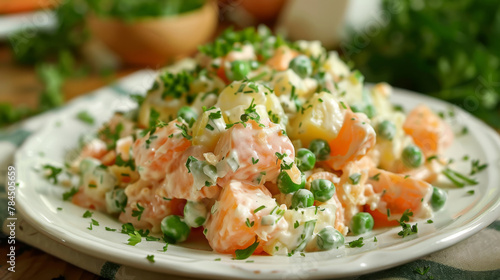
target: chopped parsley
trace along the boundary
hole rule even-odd
[[[89,226],[88,228],[87,226],[87,229],[92,230],[93,228],[93,226],[99,226],[99,222],[93,219],[92,218]]]
[[[489,164],[480,164],[480,161],[478,160],[472,160],[471,165],[471,170],[470,175],[473,175],[480,172],[485,169],[488,165]]]
[[[87,209],[83,215],[83,218],[88,218],[92,217],[93,213],[94,212],[91,212],[88,210]]]
[[[369,180],[379,181],[380,178],[379,178],[381,174],[382,173],[378,173],[376,174],[368,179],[371,179]]]
[[[176,127],[180,129],[181,131],[181,135],[188,140],[191,140],[192,138],[192,136],[188,134],[187,129],[188,131],[188,127],[184,124],[181,125],[177,124],[176,123]]]
[[[461,188],[467,185],[477,185],[478,183],[479,182],[472,178],[468,178],[468,177],[462,174],[447,167],[442,173],[444,175],[456,186],[460,188]]]
[[[193,162],[195,162],[199,160],[192,156],[189,156],[187,160],[185,165],[188,170],[188,173],[191,173],[190,164]]]
[[[168,97],[175,99],[179,99],[184,94],[189,92],[191,83],[194,79],[194,76],[190,73],[186,71],[183,71],[175,74],[171,72],[164,72],[161,76],[160,74],[160,79],[163,84],[162,100]],[[192,100],[187,100],[190,104]],[[185,96],[189,99],[191,97]]]
[[[257,235],[255,238],[255,242],[251,245],[248,247],[244,249],[237,249],[235,252],[235,259],[238,260],[242,260],[246,259],[251,256],[257,247],[258,247],[259,243],[257,240]]]
[[[409,222],[411,216],[413,216],[413,212],[411,212],[408,208],[402,215],[402,216],[399,222],[402,228],[402,230],[397,234],[403,238],[407,236],[412,235],[418,233],[418,229],[417,224],[413,225],[410,225],[405,222]]]
[[[252,212],[255,213],[256,213],[261,210],[267,207],[265,205],[261,205],[261,206],[257,208]]]
[[[467,194],[471,195],[475,194],[475,191],[473,190],[469,190],[468,192],[467,190]]]
[[[142,241],[142,237],[140,233],[139,235],[139,232],[135,231],[133,233],[129,233],[127,234],[131,237],[126,241],[128,241],[128,245],[134,246]]]
[[[92,125],[93,125],[95,121],[93,117],[86,111],[80,111],[76,116],[77,119],[87,124]]]
[[[146,257],[149,262],[154,263],[155,262],[154,257],[154,255],[147,255],[147,257]]]
[[[294,229],[298,228],[300,224],[299,223],[298,221],[295,221],[294,225]]]
[[[359,183],[361,176],[361,174],[359,173],[354,173],[349,176],[349,179],[352,185],[357,185]]]
[[[139,203],[136,203],[137,209],[138,210],[132,210],[132,217],[137,217],[137,220],[140,221],[142,215],[144,210],[144,206],[143,208]]]
[[[63,200],[66,201],[70,199],[78,192],[78,188],[76,187],[72,187],[70,190],[64,193],[63,194]]]
[[[45,176],[47,180],[52,182],[52,184],[58,184],[58,175],[62,173],[63,169],[47,164],[42,166],[43,169],[49,170],[47,175]]]
[[[251,221],[247,218],[245,223],[247,227],[251,228],[252,227],[254,226],[254,221],[250,222]]]
[[[133,171],[137,170],[136,169],[135,162],[133,158],[131,158],[127,161],[124,161],[121,156],[121,154],[118,154],[116,157],[115,161],[115,165],[119,166],[128,167]]]
[[[364,245],[363,241],[363,237],[360,237],[359,239],[349,242],[345,245],[351,248],[359,247],[363,247]]]
[[[432,224],[433,222],[433,220],[429,219],[428,218],[427,223]]]
[[[105,227],[105,230],[108,231],[114,232],[118,230],[117,229],[109,228],[110,227]]]
[[[163,246],[162,251],[165,252],[169,249],[168,248],[169,243],[168,242]]]
[[[60,211],[64,209],[62,207],[58,207],[57,210]]]
[[[280,160],[283,160],[287,155],[286,153],[280,154],[282,153],[277,152],[275,153],[276,157]]]
[[[258,163],[259,161],[259,159],[254,159],[252,156],[252,164],[254,164],[254,165]]]

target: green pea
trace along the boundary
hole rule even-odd
[[[302,78],[306,78],[312,74],[312,66],[311,61],[307,56],[303,55],[299,55],[290,61],[289,66],[289,68],[293,70],[296,74]]]
[[[447,199],[447,193],[442,189],[437,187],[433,187],[433,192],[431,198],[431,205],[434,211],[437,211],[441,209],[444,205]]]
[[[422,165],[423,161],[423,156],[422,152],[420,148],[414,145],[410,145],[406,147],[405,147],[402,153],[402,160],[405,166],[409,167],[410,168],[416,168]]]
[[[322,202],[328,201],[334,194],[335,192],[335,188],[334,184],[330,181],[325,179],[316,179],[312,181],[311,186],[311,192],[313,193],[315,201],[316,200]]]
[[[313,152],[315,154],[316,158],[318,161],[322,161],[327,160],[329,156],[331,151],[328,142],[322,139],[314,139],[316,140],[312,140],[309,146],[309,150]]]
[[[350,224],[350,230],[356,235],[362,234],[368,232],[372,230],[374,225],[374,220],[370,213],[363,212],[359,212],[352,217]]]
[[[382,139],[391,140],[394,138],[396,131],[396,127],[393,122],[386,120],[385,120],[378,124],[377,129],[378,137],[379,135]]]
[[[315,165],[316,161],[316,157],[310,150],[303,148],[299,149],[298,150],[296,156],[298,160],[298,168],[302,171],[307,171],[313,169]]]
[[[233,80],[243,80],[249,74],[250,70],[250,64],[246,61],[236,60],[231,63],[231,68],[232,76]]]
[[[314,205],[314,197],[312,193],[309,190],[305,189],[299,189],[293,194],[291,207],[292,209],[299,208],[306,208]]]
[[[364,112],[367,116],[367,117],[371,119],[372,118],[376,115],[376,109],[374,105],[370,104],[369,104],[365,107]]]
[[[185,206],[184,209],[184,220],[187,225],[191,227],[196,228],[201,226],[205,223],[207,218],[208,212],[205,206],[205,204],[199,202],[193,201],[188,201]]]
[[[180,216],[175,215],[171,215],[164,218],[161,222],[161,230],[166,238],[170,243],[178,243],[182,242],[186,240],[190,233],[190,227],[182,220]]]
[[[317,234],[316,241],[316,243],[319,249],[322,250],[330,250],[334,248],[338,248],[342,246],[345,242],[344,237],[339,231],[332,227],[329,226],[324,228]]]
[[[354,104],[349,106],[354,113],[363,112],[363,108],[361,106]]]
[[[278,190],[279,189],[281,193],[290,193],[295,192],[300,189],[303,189],[305,186],[305,175],[301,173],[301,182],[299,183],[294,182],[291,178],[289,174],[289,170],[284,170],[282,171],[281,171],[277,179]]]
[[[177,113],[177,116],[185,120],[185,121],[190,124],[195,122],[193,121],[196,121],[197,117],[198,117],[197,114],[191,107],[187,106],[184,106],[180,108]]]

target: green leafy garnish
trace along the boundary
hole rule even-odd
[[[147,255],[147,257],[146,257],[149,262],[154,263],[155,262],[154,257],[154,255]]]
[[[361,174],[359,173],[354,173],[349,176],[349,179],[352,185],[357,185],[359,183],[361,176]]]
[[[93,213],[94,212],[90,212],[88,209],[83,215],[84,218],[87,218],[92,217]]]
[[[257,247],[258,247],[259,243],[257,240],[257,236],[254,243],[245,249],[237,249],[235,252],[235,259],[237,260],[241,260],[246,259],[251,256]]]
[[[349,242],[345,245],[351,248],[359,247],[363,247],[364,245],[363,241],[363,237],[360,237],[359,239]]]
[[[77,119],[78,119],[83,122],[90,125],[93,125],[95,121],[93,117],[86,111],[81,111],[76,115]]]
[[[58,184],[58,175],[62,173],[63,169],[47,164],[42,166],[43,169],[49,170],[45,177],[50,181],[48,182],[52,181],[53,184]]]
[[[70,199],[78,192],[78,188],[77,187],[73,187],[68,191],[63,193],[63,197],[62,195],[64,201],[66,201]]]
[[[138,233],[140,232],[134,231],[134,233],[131,233],[127,234],[131,237],[128,240],[128,245],[134,246],[142,241],[142,236]]]
[[[144,210],[144,206],[143,208],[139,203],[136,203],[137,209],[138,210],[132,210],[132,217],[137,217],[137,220],[140,221],[142,215]]]
[[[447,167],[442,173],[456,186],[461,188],[467,185],[477,185],[478,183],[479,182],[472,178],[468,178],[468,177],[462,174]]]

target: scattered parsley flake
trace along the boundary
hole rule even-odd
[[[433,222],[433,220],[429,219],[428,218],[427,223],[432,224]]]
[[[467,194],[471,195],[475,194],[475,191],[473,190],[469,190],[468,192],[467,190]]]
[[[91,212],[88,210],[87,209],[83,215],[83,218],[87,218],[92,217],[93,213],[94,212]]]
[[[128,240],[128,245],[134,246],[142,241],[142,236],[138,233],[140,232],[134,231],[134,233],[129,233],[127,234],[131,237]]]
[[[350,242],[345,246],[351,247],[349,248],[362,247],[364,246],[363,240],[363,237],[361,237],[358,239]]]
[[[254,159],[252,156],[252,164],[254,164],[254,165],[258,163],[259,161],[259,159]]]
[[[478,183],[479,182],[472,178],[468,178],[468,177],[462,174],[447,167],[446,169],[442,171],[442,174],[446,176],[454,185],[461,188],[467,185],[477,185]]]
[[[49,173],[45,176],[48,180],[49,182],[52,181],[52,184],[58,184],[58,175],[62,173],[63,169],[47,164],[45,165],[43,165],[42,168],[45,169],[49,170]]]
[[[298,228],[300,224],[299,223],[298,221],[295,221],[294,225],[294,229]]]
[[[64,193],[63,194],[63,200],[66,201],[70,199],[78,192],[78,188],[74,187],[73,186],[70,190]]]
[[[95,121],[93,117],[86,111],[80,111],[76,116],[77,119],[87,124],[92,125],[96,122]]]
[[[256,213],[261,210],[267,207],[265,205],[261,205],[261,206],[257,208],[252,212],[255,213]]]
[[[252,227],[254,226],[254,221],[250,222],[251,221],[247,218],[245,223],[247,227],[251,228]]]
[[[488,164],[481,164],[479,160],[472,160],[471,165],[471,170],[470,175],[473,175],[480,172],[486,168],[487,168]]]
[[[112,228],[106,227],[105,226],[105,230],[107,231],[111,231],[114,232],[118,230]]]
[[[235,259],[237,260],[241,260],[246,259],[251,256],[260,243],[257,240],[257,235],[254,243],[245,249],[237,249],[235,252]]]
[[[140,206],[139,202],[138,204],[137,202],[136,205],[138,210],[132,210],[132,217],[137,217],[137,220],[140,221],[142,215],[144,210],[144,207]]]
[[[343,101],[340,101],[340,103],[344,109],[347,109],[347,107]]]
[[[380,178],[379,178],[381,174],[382,173],[378,173],[373,176],[368,179],[370,179],[375,181],[379,181]]]
[[[354,173],[349,176],[349,179],[352,185],[357,185],[359,183],[361,176],[361,174],[359,173]]]
[[[57,210],[60,211],[64,209],[62,207],[58,207]]]
[[[154,257],[154,255],[147,255],[147,257],[146,257],[149,262],[154,263],[155,262]]]
[[[169,243],[167,243],[163,246],[162,251],[165,252],[169,249],[168,248]]]

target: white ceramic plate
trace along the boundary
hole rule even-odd
[[[306,253],[304,257],[297,254],[291,257],[283,256],[251,256],[252,262],[233,260],[231,256],[214,253],[201,244],[189,244],[182,246],[170,245],[167,252],[160,252],[163,246],[162,242],[142,242],[135,246],[126,245],[128,236],[117,232],[106,231],[104,226],[120,229],[122,224],[103,213],[95,213],[93,218],[101,224],[88,231],[90,220],[81,216],[86,210],[61,199],[61,195],[66,189],[49,184],[33,169],[47,163],[62,165],[66,152],[76,147],[80,136],[94,132],[99,124],[108,119],[114,110],[125,110],[133,107],[133,102],[122,92],[106,87],[92,95],[78,99],[56,112],[44,128],[30,137],[17,153],[15,159],[18,171],[19,186],[17,196],[18,208],[32,225],[52,238],[78,251],[114,262],[151,271],[205,278],[267,278],[287,279],[292,278],[333,278],[364,274],[396,266],[450,246],[470,236],[491,223],[500,215],[500,189],[498,185],[500,178],[500,139],[494,131],[462,110],[455,108],[455,116],[452,125],[458,132],[464,126],[468,127],[469,134],[458,137],[446,154],[457,161],[456,169],[465,172],[470,171],[470,161],[461,161],[465,154],[490,166],[478,175],[479,185],[462,189],[450,188],[447,202],[444,209],[436,213],[432,225],[422,221],[418,222],[419,233],[403,239],[397,235],[399,228],[377,230],[365,236],[365,246],[356,249],[346,248],[325,252]],[[408,109],[423,102],[436,111],[449,111],[451,105],[435,99],[397,89],[392,100]],[[140,72],[120,82],[119,86],[135,92],[145,92],[155,75],[148,72]],[[97,119],[97,124],[91,127],[75,119],[75,115],[82,110],[87,110]],[[154,253],[156,262],[152,264],[145,257]],[[466,191],[475,189],[475,194],[469,195]],[[372,241],[375,234],[379,242]],[[348,237],[348,242],[358,237]]]

